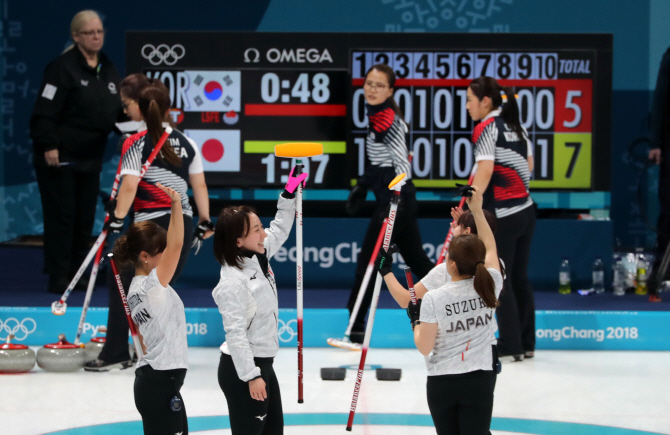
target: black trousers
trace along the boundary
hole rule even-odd
[[[111,267],[108,267],[107,284],[109,295],[109,306],[107,326],[106,341],[98,358],[104,361],[113,363],[130,360],[128,341],[129,327],[125,311]],[[191,217],[184,215],[184,241],[179,262],[171,283],[176,282],[182,272],[189,254],[193,232],[193,222]],[[135,266],[128,264],[121,268],[120,272],[122,284],[127,295],[131,282],[135,275]],[[171,215],[165,215],[152,220],[167,230]],[[110,238],[110,250],[113,245]]]
[[[186,375],[186,369],[163,370],[154,370],[150,365],[146,365],[135,370],[134,395],[136,407],[142,418],[144,435],[170,435],[179,433],[184,435],[188,435],[188,427],[186,411],[180,391]],[[176,411],[172,409],[171,403],[176,396],[181,402],[181,409]]]
[[[69,281],[81,265],[88,251],[94,222],[100,182],[100,172],[80,172],[73,166],[54,167],[35,165],[36,176],[41,198],[44,226],[44,271],[50,275],[50,284],[65,290]]]
[[[398,209],[397,217],[394,225],[391,242],[397,245],[403,258],[414,274],[421,280],[434,266],[424,251],[417,220],[417,202],[412,188],[406,194],[402,194]],[[350,314],[352,313],[365,272],[383,223],[384,218],[388,217],[389,208],[388,204],[379,204],[375,210],[368,226],[358,259],[354,282],[347,305]],[[374,274],[368,286],[352,329],[351,339],[355,342],[362,342],[362,335],[365,330],[365,319],[372,300],[376,275]]]
[[[487,371],[479,370],[463,374],[435,376],[428,376],[427,385],[427,396],[430,412],[438,435],[488,435],[491,423],[495,385],[497,376],[495,371]]]
[[[497,231],[495,235],[498,253],[504,262],[506,277],[500,299],[500,306],[495,310],[499,328],[498,351],[501,355],[518,355],[535,349],[535,309],[534,296],[527,273],[531,244],[536,220],[534,207],[531,206],[515,214],[497,219]]]
[[[249,389],[249,383],[239,379],[231,356],[226,354],[222,353],[218,370],[218,382],[226,398],[228,408],[232,435],[282,435],[284,426],[283,413],[280,390],[276,375],[273,369],[273,358],[254,358],[256,366],[260,368],[262,378],[266,384],[267,398],[263,401],[256,400],[251,397]]]

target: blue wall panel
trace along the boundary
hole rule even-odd
[[[31,146],[27,133],[28,123],[44,66],[64,48],[68,41],[69,21],[78,10],[91,7],[100,11],[107,29],[105,51],[124,72],[124,31],[129,30],[211,30],[405,32],[605,32],[614,34],[612,181],[612,215],[615,220],[615,235],[623,245],[650,244],[653,239],[636,214],[632,193],[637,181],[635,169],[625,163],[625,152],[631,139],[648,133],[643,127],[649,104],[649,78],[658,66],[650,63],[650,0],[639,1],[632,7],[630,1],[616,0],[541,2],[529,0],[497,0],[457,2],[457,6],[431,0],[415,0],[403,3],[398,0],[249,0],[241,2],[207,0],[195,3],[186,3],[173,0],[157,2],[149,9],[127,0],[109,2],[73,0],[65,4],[41,2],[40,7],[25,7],[25,1],[2,0],[0,13],[3,47],[0,57],[3,67],[0,157],[0,242],[24,234],[38,234],[42,232],[41,209],[31,164]],[[102,187],[110,186],[116,165],[116,138],[112,137],[108,146],[107,163],[102,175]],[[653,0],[655,14],[669,13],[670,3]],[[654,47],[670,44],[670,38],[663,43],[657,30],[654,34]],[[100,210],[96,228],[103,222]]]
[[[569,257],[572,264],[573,289],[590,287],[592,263],[597,255],[602,257],[607,271],[611,269],[612,249],[611,244],[612,222],[606,221],[538,220],[532,246],[529,267],[529,278],[537,291],[557,289],[559,267],[563,256]],[[368,223],[368,219],[354,218],[305,218],[303,226],[304,262],[304,278],[305,288],[351,288],[353,282],[358,254]],[[189,286],[200,285],[213,288],[218,281],[219,265],[211,254],[213,243],[211,239],[205,241],[200,255],[189,257],[180,281],[187,282]],[[295,231],[293,230],[288,240],[272,259],[271,264],[279,287],[295,288]],[[421,219],[419,223],[424,248],[430,259],[435,261],[447,232],[447,221],[438,219]],[[394,269],[401,282],[405,282],[401,269],[402,261],[396,253]],[[269,219],[263,217],[264,226],[269,226]],[[611,277],[606,273],[607,285]]]

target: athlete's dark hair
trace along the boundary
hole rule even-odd
[[[161,81],[157,79],[149,79],[149,85],[141,90],[138,105],[144,119],[147,125],[147,130],[155,146],[164,131],[163,122],[167,122],[165,115],[169,110],[171,106],[169,91]],[[166,142],[157,157],[174,166],[181,166],[181,160],[170,144]]]
[[[136,267],[141,267],[139,255],[144,251],[151,256],[157,255],[165,250],[167,242],[167,233],[165,229],[161,227],[153,221],[143,221],[132,224],[128,229],[115,243],[113,250],[114,259],[119,265],[131,263]]]
[[[477,98],[481,101],[485,96],[491,99],[493,108],[496,109],[502,106],[501,116],[505,123],[510,126],[513,131],[521,138],[523,137],[523,131],[520,122],[520,113],[513,89],[510,87],[502,87],[494,78],[486,76],[482,76],[475,79],[470,83],[469,87]],[[504,103],[501,93],[503,91],[506,97],[506,101]]]
[[[371,66],[366,73],[365,80],[372,70],[376,70],[386,75],[389,85],[390,89],[394,88],[396,77],[394,72],[392,68],[385,64],[379,63]],[[387,99],[396,114],[402,119],[404,119],[403,114],[392,95]]]
[[[470,210],[465,210],[456,223],[464,228],[470,228],[471,234],[478,235],[478,232],[473,214]],[[493,234],[495,234],[497,230],[497,220],[494,214],[487,210],[483,210],[484,215],[487,222]],[[505,268],[503,264],[500,264],[500,271],[503,277],[505,276]]]
[[[456,223],[464,228],[470,228],[472,234],[478,234],[476,225],[474,217],[470,210],[465,210]],[[490,228],[493,234],[495,234],[497,229],[497,222],[496,218],[493,213],[487,210],[483,210],[484,215]]]
[[[214,255],[221,265],[227,264],[242,270],[243,250],[237,246],[237,239],[246,237],[250,228],[250,213],[257,213],[252,207],[246,206],[230,206],[223,209],[218,218],[214,235]]]
[[[484,244],[477,235],[471,234],[465,234],[457,236],[453,239],[449,248],[449,260],[454,261],[460,276],[474,276],[474,287],[477,293],[488,308],[496,308],[499,304],[495,294],[495,285],[493,279],[485,266],[486,248]]]
[[[122,95],[135,101],[138,102],[140,95],[141,91],[150,84],[148,78],[143,74],[139,73],[135,73],[127,76],[122,81],[120,85],[120,91]]]

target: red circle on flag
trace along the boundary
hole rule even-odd
[[[208,162],[213,163],[219,161],[223,157],[224,153],[224,146],[219,140],[213,139],[209,139],[203,143],[202,148],[202,154],[204,159]]]

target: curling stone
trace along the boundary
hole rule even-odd
[[[106,341],[106,337],[96,337],[97,332],[106,333],[107,329],[103,326],[100,326],[97,331],[93,335],[88,343],[85,344],[86,361],[92,361],[97,359]]]
[[[0,345],[0,372],[5,373],[20,373],[30,371],[35,365],[36,357],[34,351],[25,345],[9,343],[15,336],[10,334],[7,338],[6,343]]]
[[[86,350],[82,347],[68,342],[64,334],[59,334],[59,342],[43,345],[45,346],[37,351],[37,362],[38,366],[46,371],[57,372],[70,372],[78,370],[82,368],[86,360]]]
[[[335,368],[321,368],[320,372],[322,380],[344,380],[346,376],[346,368],[340,367]]]
[[[399,381],[401,377],[401,369],[385,368],[376,368],[376,378],[381,381]]]

